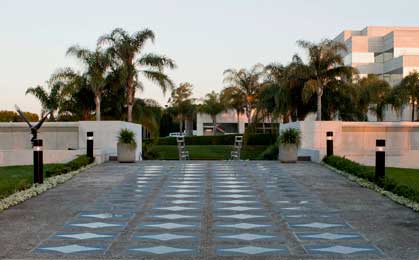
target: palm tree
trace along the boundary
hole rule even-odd
[[[136,88],[142,89],[143,85],[141,81],[138,78],[139,73],[143,75],[146,78],[156,83],[160,86],[164,93],[165,93],[167,89],[172,89],[174,85],[170,78],[164,73],[164,68],[168,67],[172,69],[176,67],[174,61],[167,57],[155,54],[142,54],[145,44],[149,40],[153,42],[155,37],[154,33],[148,29],[133,33],[132,35],[120,28],[116,28],[109,34],[104,35],[99,38],[98,44],[109,44],[109,52],[114,61],[113,67],[118,69],[121,82],[126,88],[127,108],[127,113],[128,121],[132,122],[133,118],[132,114],[132,110],[134,102]]]
[[[264,75],[264,68],[262,64],[257,64],[249,70],[243,69],[238,70],[232,69],[228,69],[224,71],[224,82],[229,84],[229,88],[235,88],[234,92],[235,91],[242,100],[245,105],[245,112],[247,119],[249,125],[251,121],[251,112],[255,109],[258,95],[260,88],[262,84],[261,80]]]
[[[221,102],[224,104],[227,109],[234,109],[236,112],[237,120],[237,124],[239,128],[240,120],[240,115],[244,113],[245,111],[245,106],[246,106],[244,93],[237,88],[235,87],[226,87],[221,91],[220,98]]]
[[[169,101],[171,104],[176,110],[177,115],[177,119],[179,122],[180,131],[182,134],[183,130],[183,125],[184,121],[190,119],[190,118],[194,111],[193,110],[194,106],[193,105],[193,99],[191,99],[192,92],[192,88],[193,88],[192,84],[185,82],[187,83],[181,83],[178,88],[177,88],[172,91],[171,98],[170,97]]]
[[[205,100],[204,98],[203,104],[200,105],[199,110],[200,112],[205,113],[211,116],[212,121],[213,125],[213,135],[215,135],[216,131],[216,116],[222,112],[225,111],[225,107],[223,103],[222,103],[220,99],[220,95],[214,91],[211,91],[213,92],[207,94]]]
[[[415,110],[417,110],[417,105],[419,101],[419,74],[417,71],[413,71],[415,72],[412,72],[403,79],[394,89],[393,95],[397,95],[399,102],[395,102],[395,103],[399,103],[399,106],[410,104],[412,110],[412,114],[411,118],[412,122],[415,121]]]
[[[316,120],[322,120],[322,96],[326,87],[335,84],[336,82],[350,78],[354,70],[352,67],[346,66],[344,65],[343,58],[339,53],[347,50],[345,44],[329,40],[324,40],[317,44],[300,40],[297,44],[308,51],[308,64],[300,72],[309,79],[304,86],[304,94],[303,96],[305,100],[309,100],[313,94],[317,94],[317,107]]]
[[[135,99],[134,108],[135,113],[134,116],[134,122],[140,123],[151,135],[151,136],[155,138],[159,136],[160,121],[162,116],[162,109],[158,102],[152,99]]]
[[[42,118],[46,113],[51,112],[50,116],[50,120],[53,121],[55,120],[55,112],[59,109],[61,101],[62,101],[61,96],[61,92],[63,85],[63,83],[59,81],[53,81],[51,80],[47,82],[49,86],[50,91],[48,92],[44,87],[37,85],[39,86],[29,88],[26,90],[25,95],[30,94],[34,95],[41,103],[42,109],[41,114]]]
[[[368,75],[366,78],[362,78],[359,82],[359,99],[358,103],[362,112],[366,115],[369,110],[375,114],[377,118],[377,121],[383,121],[386,107],[389,102],[389,96],[391,91],[391,87],[387,81],[379,79],[376,75]]]
[[[106,83],[106,77],[108,72],[110,68],[111,62],[110,56],[107,52],[103,52],[99,47],[94,52],[76,45],[71,47],[67,51],[67,55],[71,55],[76,57],[82,61],[86,68],[85,75],[88,80],[88,85],[93,92],[95,96],[94,100],[96,108],[96,121],[101,121],[101,103],[104,90]]]

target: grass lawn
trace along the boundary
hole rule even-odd
[[[17,191],[25,189],[30,187],[33,183],[33,166],[30,165],[26,166],[6,166],[0,167],[0,199],[12,194]],[[57,166],[59,164],[49,164],[44,166],[44,177],[45,175],[45,171],[52,168]]]
[[[386,169],[386,176],[389,177],[398,183],[401,184],[405,185],[412,188],[413,189],[419,191],[419,169],[414,169],[394,168],[389,167],[387,168]]]
[[[230,153],[234,147],[231,145],[188,145],[187,149],[189,152],[191,160],[225,160],[230,159]],[[158,152],[160,160],[178,160],[178,153],[177,146],[173,145],[154,145],[152,150]],[[254,159],[261,153],[265,150],[267,146],[260,145],[262,146],[254,145],[256,146],[244,146],[241,155],[241,159]]]

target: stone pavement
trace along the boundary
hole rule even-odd
[[[91,169],[60,186],[0,214],[0,258],[65,258],[200,259],[238,258],[261,259],[419,259],[419,214],[396,204],[376,193],[358,186],[319,165],[311,163],[301,163],[286,165],[277,162],[249,161],[236,162],[226,161],[147,161],[135,164],[108,163]]]

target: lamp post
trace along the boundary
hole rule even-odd
[[[33,153],[34,173],[34,183],[37,183],[42,184],[43,182],[43,143],[41,139],[34,139],[33,142]]]
[[[326,139],[327,157],[332,156],[334,152],[333,151],[333,133],[332,131],[328,131],[326,134]]]
[[[87,132],[87,139],[86,150],[86,154],[89,158],[93,159],[93,151],[94,143],[93,132],[89,131],[91,132]]]
[[[384,178],[385,174],[385,140],[381,139],[377,139],[376,142],[376,153],[375,172],[375,178],[379,179],[380,178]]]

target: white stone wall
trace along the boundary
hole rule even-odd
[[[142,129],[141,125],[119,121],[82,121],[78,122],[46,122],[40,130],[38,138],[43,140],[44,152],[44,163],[53,163],[66,162],[72,159],[77,155],[86,153],[86,136],[88,131],[94,131],[94,150],[95,156],[98,162],[102,162],[108,160],[110,156],[117,156],[117,150],[116,146],[118,132],[123,128],[127,128],[135,132],[137,144],[136,158],[140,159],[142,148]],[[32,164],[32,146],[30,141],[31,135],[28,126],[24,123],[0,123],[0,166],[9,165],[27,165]]]
[[[299,150],[299,155],[307,155],[311,156],[312,160],[318,162],[323,158],[326,153],[326,131],[333,131],[334,135],[334,154],[354,160],[367,165],[374,165],[375,161],[375,143],[376,139],[386,139],[386,150],[387,166],[410,168],[419,168],[419,122],[353,122],[331,121],[303,121],[280,125],[281,129],[294,128],[299,128],[302,132],[302,144]]]

